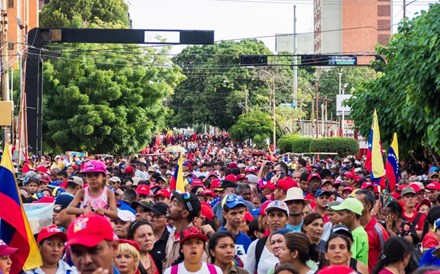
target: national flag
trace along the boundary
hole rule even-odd
[[[372,127],[370,133],[369,144],[371,139],[371,170],[370,174],[371,176],[371,180],[376,183],[380,182],[381,178],[385,175],[384,162],[383,162],[381,146],[380,137],[380,133],[379,129],[378,118],[376,110],[374,110],[374,113]],[[370,150],[370,143],[369,148]],[[367,155],[368,158],[368,152]]]
[[[395,186],[398,182],[399,174],[399,159],[398,144],[397,133],[394,133],[393,138],[393,140],[390,147],[388,151],[386,166],[386,176],[388,180],[389,184],[389,187],[390,191],[394,191]]]
[[[183,175],[183,170],[182,172],[183,166],[183,158],[182,154],[180,154],[173,176],[171,179],[170,186],[170,190],[172,191],[176,190],[181,192],[185,192],[184,182]]]
[[[2,208],[7,210],[0,210],[0,238],[7,244],[12,247],[19,248],[19,251],[11,256],[12,261],[11,272],[13,274],[20,273],[22,269],[29,270],[38,267],[42,265],[42,260],[25,213],[19,193],[16,181],[10,152],[9,145],[5,145],[2,160],[0,166],[0,199],[2,202]]]
[[[29,160],[27,154],[24,154],[25,160],[25,162],[22,169],[22,173],[26,173],[30,171],[32,169],[32,165],[31,165]]]

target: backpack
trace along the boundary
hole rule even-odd
[[[257,273],[258,266],[259,262],[260,259],[265,245],[267,241],[268,237],[266,236],[267,237],[260,238],[257,242],[255,252],[256,263],[255,268],[255,273]]]
[[[209,274],[218,274],[214,266],[214,265],[207,263],[208,271],[209,269]],[[171,267],[171,274],[178,274],[178,265],[176,264]]]

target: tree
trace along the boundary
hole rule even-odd
[[[428,11],[424,11],[417,17],[411,20],[406,20],[400,25],[398,33],[392,37],[387,46],[378,48],[377,53],[383,56],[387,62],[386,64],[377,64],[376,68],[380,70],[376,79],[367,81],[358,88],[353,95],[357,96],[348,102],[352,109],[351,115],[362,135],[367,136],[371,125],[373,111],[376,107],[378,114],[382,140],[389,143],[392,139],[393,132],[397,132],[399,139],[399,149],[403,151],[413,150],[422,145],[435,153],[440,153],[440,106],[439,102],[440,90],[440,40],[437,35],[440,31],[440,4],[432,4]]]
[[[271,119],[270,115],[261,111],[258,110],[240,115],[236,123],[230,128],[229,132],[232,139],[236,141],[241,142],[248,141],[250,138],[257,146],[261,147],[265,146],[266,140],[271,138],[273,131],[273,122]]]
[[[137,152],[149,142],[151,136],[165,127],[165,122],[170,112],[163,103],[173,93],[175,88],[184,78],[180,68],[172,63],[167,56],[171,48],[156,49],[131,45],[71,44],[52,44],[47,47],[62,54],[60,58],[44,62],[44,118],[43,127],[45,152],[56,152],[71,150],[89,151],[95,153],[104,153],[127,154]],[[125,3],[121,0],[100,0],[98,1],[75,1],[67,5],[64,1],[52,1],[43,8],[42,15],[52,11],[64,18],[72,19],[70,26],[83,27],[81,20],[93,20],[85,25],[89,27],[119,27],[122,23],[128,20]],[[58,22],[46,18],[49,26],[58,27],[65,26],[61,19],[58,25],[50,25]],[[112,13],[106,8],[113,6]],[[105,20],[116,20],[111,22]]]

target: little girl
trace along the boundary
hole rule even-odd
[[[105,186],[106,167],[103,162],[96,160],[91,160],[85,164],[81,173],[85,174],[86,181],[88,185],[83,189],[79,190],[76,194],[73,200],[66,209],[66,213],[69,214],[79,215],[93,212],[100,215],[104,215],[111,219],[117,219],[117,209],[115,195],[110,189]],[[80,203],[80,208],[76,207]]]

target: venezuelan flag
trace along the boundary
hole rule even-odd
[[[398,144],[397,133],[394,133],[393,140],[390,147],[388,151],[387,161],[386,164],[386,176],[388,180],[389,184],[389,187],[390,191],[394,191],[395,186],[398,182],[399,174],[399,159]]]
[[[183,177],[183,170],[182,172],[183,166],[183,159],[182,154],[180,154],[174,173],[173,177],[171,179],[170,186],[170,190],[172,191],[177,190],[181,192],[185,192],[184,182]]]
[[[385,174],[384,164],[382,156],[380,135],[377,112],[374,110],[373,122],[371,127],[368,147],[371,152],[371,170],[370,172],[372,182],[379,183],[381,179]],[[368,152],[367,157],[368,159]]]
[[[21,269],[28,270],[38,267],[42,265],[42,259],[31,230],[20,198],[16,182],[9,146],[7,144],[4,149],[0,169],[0,201],[2,201],[2,206],[3,210],[0,210],[0,238],[11,247],[19,248],[18,252],[11,256],[12,261],[11,274],[20,273]]]

